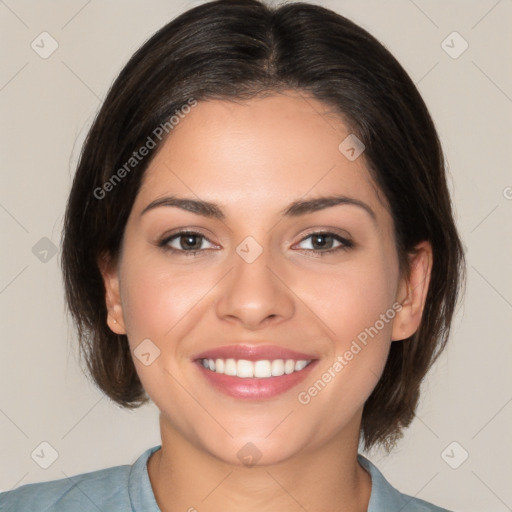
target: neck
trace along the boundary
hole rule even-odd
[[[233,512],[242,510],[246,512],[262,512],[278,510],[285,512],[321,511],[334,510],[341,512],[361,512],[367,510],[371,489],[371,477],[357,462],[359,428],[353,429],[355,434],[349,443],[345,435],[312,450],[304,450],[290,458],[277,464],[250,467],[233,465],[220,460],[193,445],[175,430],[164,424],[161,415],[162,448],[151,455],[148,464],[148,472],[157,503],[162,512],[188,511],[193,512]]]

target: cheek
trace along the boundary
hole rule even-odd
[[[326,376],[320,380],[334,383],[324,396],[324,400],[332,399],[340,406],[341,402],[346,407],[362,405],[373,389],[382,373],[390,347],[392,326],[396,313],[392,306],[395,300],[398,272],[397,263],[391,253],[378,256],[372,254],[365,258],[359,258],[333,272],[310,280],[310,295],[306,301],[316,304],[312,307],[328,328],[327,335],[330,339],[332,349],[320,371]]]
[[[330,331],[330,337],[336,340],[336,350],[342,350],[346,343],[377,323],[378,330],[385,336],[390,335],[392,322],[387,317],[382,325],[381,315],[394,316],[392,308],[396,293],[398,271],[397,264],[393,259],[385,255],[379,257],[374,254],[358,258],[341,265],[332,267],[329,272],[312,274],[307,277],[303,274],[296,283],[296,288],[303,289],[300,294],[324,322]]]
[[[362,264],[361,260],[355,265],[347,265],[344,269],[316,281],[310,298],[317,301],[315,309],[330,330],[326,333],[330,341],[331,350],[316,373],[299,391],[298,400],[311,417],[317,418],[315,429],[316,435],[322,438],[327,438],[347,424],[349,418],[356,417],[377,384],[385,365],[391,342],[391,330],[395,312],[393,308],[396,271],[383,259],[377,262],[372,258],[372,264]],[[329,410],[329,415],[325,416],[325,410]]]
[[[121,268],[121,297],[126,327],[131,344],[145,338],[154,339],[157,344],[173,334],[187,324],[189,317],[193,316],[202,298],[209,288],[209,279],[197,279],[197,275],[184,268],[174,266],[171,273],[168,265],[163,258],[151,258],[133,251],[123,262]]]

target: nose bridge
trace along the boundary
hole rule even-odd
[[[273,268],[270,249],[264,248],[253,239],[247,237],[236,249],[232,256],[233,270],[227,280],[217,303],[217,313],[220,317],[237,319],[248,328],[256,328],[270,318],[274,318],[278,321],[293,315],[294,307],[293,298],[291,293],[277,276],[277,270]]]

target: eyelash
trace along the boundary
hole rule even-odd
[[[299,252],[306,253],[314,253],[316,257],[321,257],[341,251],[346,251],[352,249],[355,244],[351,241],[334,233],[326,231],[315,231],[310,233],[300,240],[300,243],[315,235],[330,236],[342,244],[339,246],[328,250],[310,249],[305,249],[299,250]],[[209,241],[205,236],[200,233],[192,231],[181,231],[169,236],[165,237],[158,242],[158,246],[165,251],[182,254],[189,258],[199,253],[203,252],[208,249],[203,249],[188,251],[171,247],[168,244],[173,240],[183,236],[197,236]]]

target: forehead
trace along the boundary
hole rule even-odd
[[[220,204],[229,216],[230,208],[235,216],[244,211],[281,210],[283,206],[300,198],[306,199],[339,193],[368,203],[385,215],[387,210],[379,197],[376,186],[366,168],[363,155],[352,161],[338,147],[351,133],[340,117],[334,115],[326,104],[303,94],[291,92],[242,101],[217,100],[201,101],[184,116],[163,145],[147,170],[133,210],[141,210],[148,202],[169,194],[199,198]]]

